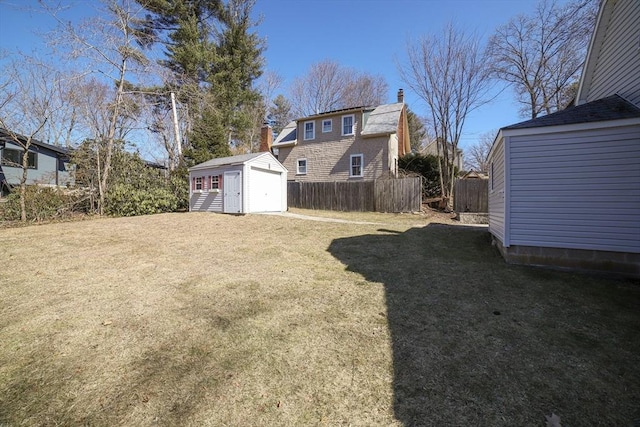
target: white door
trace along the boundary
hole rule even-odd
[[[251,168],[251,177],[249,183],[249,192],[250,196],[249,203],[249,208],[251,212],[278,212],[282,210],[282,189],[281,172],[271,171],[261,169]]]
[[[224,205],[223,209],[224,213],[242,213],[241,182],[241,171],[232,171],[230,172],[225,172],[223,180],[223,189],[224,197],[223,199]]]

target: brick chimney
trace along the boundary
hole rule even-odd
[[[259,152],[271,152],[272,145],[273,139],[273,132],[271,127],[268,123],[264,123],[261,129],[261,134]]]
[[[404,103],[404,92],[402,88],[398,90],[397,97],[397,102],[400,103]]]

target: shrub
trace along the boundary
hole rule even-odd
[[[399,158],[398,165],[400,169],[420,174],[423,178],[422,183],[423,196],[426,198],[432,198],[441,196],[441,191],[439,173],[439,166],[438,157],[431,155],[423,155],[410,153]]]
[[[136,186],[126,183],[117,183],[110,188],[107,194],[105,206],[105,213],[109,215],[120,216],[130,216],[145,215],[175,211],[178,206],[178,199],[169,189],[158,187],[137,188]]]
[[[56,219],[61,219],[72,216],[80,210],[82,196],[76,193],[72,193],[56,188],[31,185],[26,187],[25,199],[26,215],[28,221],[40,221]],[[3,220],[12,221],[21,219],[20,196],[20,190],[17,186],[7,198],[2,207],[0,214]]]

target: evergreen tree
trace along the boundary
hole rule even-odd
[[[273,105],[269,109],[269,118],[271,122],[274,133],[279,134],[282,130],[292,119],[291,104],[284,96],[280,94],[273,101]]]
[[[150,13],[145,23],[146,30],[154,41],[163,43],[167,59],[160,63],[172,72],[173,81],[167,83],[170,89],[176,92],[179,100],[189,111],[189,131],[187,135],[184,152],[187,163],[191,164],[230,154],[229,143],[240,140],[250,133],[248,129],[254,126],[253,113],[261,95],[253,88],[253,82],[262,74],[264,42],[251,30],[255,24],[250,18],[250,12],[256,1],[249,0],[138,0]]]
[[[413,111],[407,108],[407,116],[409,131],[410,142],[411,150],[414,152],[418,152],[424,147],[422,146],[427,133],[427,132],[423,122]]]

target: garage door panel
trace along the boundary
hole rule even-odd
[[[250,205],[251,212],[270,212],[281,211],[282,191],[281,173],[277,172],[252,168],[251,173],[251,179],[249,187]]]

